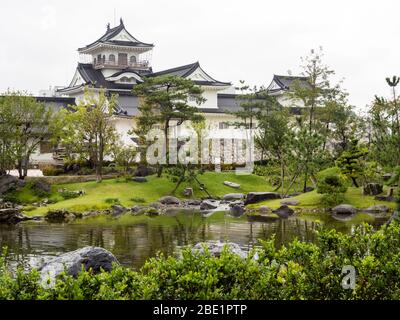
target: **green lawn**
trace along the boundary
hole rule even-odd
[[[132,206],[136,204],[148,204],[157,200],[161,197],[170,194],[174,187],[173,183],[165,177],[159,178],[155,176],[150,176],[147,183],[127,182],[119,182],[115,179],[111,180],[105,180],[101,183],[93,182],[76,183],[52,186],[52,194],[49,199],[59,200],[59,202],[35,209],[25,213],[32,215],[41,215],[52,209],[66,209],[79,212],[95,209],[99,210],[108,208],[112,204],[104,202],[107,199],[113,198],[119,200],[122,205],[127,206]],[[267,184],[264,178],[254,175],[237,175],[234,173],[223,173],[208,172],[199,176],[199,180],[206,185],[208,191],[214,196],[222,196],[228,193],[247,193],[253,191],[271,191],[273,188]],[[85,190],[86,194],[78,198],[63,200],[56,191],[61,188],[65,188],[71,190]],[[25,188],[18,195],[19,200],[38,200]],[[226,180],[241,184],[241,189],[233,189],[222,184]],[[206,193],[200,190],[196,185],[194,191],[196,198],[206,197]],[[175,194],[182,199],[182,190],[188,186],[182,185]],[[144,198],[144,203],[136,203],[132,198]]]
[[[373,205],[383,204],[395,209],[397,203],[380,201],[375,200],[373,196],[367,196],[363,195],[363,190],[361,188],[349,187],[345,195],[345,199],[344,203],[349,204],[357,208],[366,208]],[[315,189],[314,191],[302,194],[292,198],[299,200],[300,204],[298,207],[311,209],[316,208],[321,208],[325,207],[321,202],[322,194],[318,194]],[[271,200],[262,202],[255,204],[249,205],[250,208],[257,208],[261,206],[267,206],[273,208],[278,208],[282,200],[278,199],[279,200]],[[384,193],[387,193],[387,187],[384,188]]]

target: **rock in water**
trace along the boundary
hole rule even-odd
[[[240,187],[240,186],[239,184],[228,181],[224,181],[223,184],[230,187],[237,189],[241,188]]]
[[[161,198],[157,201],[159,202],[166,205],[178,205],[180,204],[180,200],[178,198],[171,196],[166,196]]]
[[[365,185],[363,189],[363,194],[366,195],[370,195],[375,196],[382,193],[383,191],[383,186],[382,184],[374,183],[369,183]]]
[[[76,217],[74,214],[69,212],[65,210],[55,210],[51,211],[47,211],[49,212],[44,217],[47,222],[54,223],[60,223],[73,221]]]
[[[251,192],[247,194],[245,204],[250,204],[259,202],[267,200],[280,199],[281,199],[281,195],[279,193],[273,192]]]
[[[4,209],[0,209],[0,225],[1,223],[10,224],[16,224],[22,221],[28,220],[30,219],[26,217],[20,213],[19,209],[15,208],[6,208]]]
[[[120,205],[112,205],[112,207],[111,207],[113,211],[112,215],[115,216],[113,217],[119,216],[127,212],[128,210],[128,209]]]
[[[235,204],[236,205],[231,206],[230,209],[230,215],[232,215],[234,217],[240,217],[244,214],[244,210],[243,206]]]
[[[260,206],[262,207],[258,207],[260,208],[258,209],[260,213],[267,213],[271,211],[271,209],[267,206]]]
[[[216,257],[220,257],[221,254],[224,248],[224,247],[228,247],[230,252],[236,254],[242,258],[246,258],[248,254],[246,253],[248,252],[243,251],[238,244],[232,242],[228,242],[224,243],[224,242],[217,241],[215,242],[197,243],[193,248],[192,250],[195,251],[203,253],[205,252],[205,247],[210,253],[210,254]]]
[[[231,194],[227,194],[223,196],[223,200],[241,200],[245,198],[245,195],[242,193],[229,193]]]
[[[274,213],[280,217],[285,219],[294,214],[294,210],[290,208],[286,205],[283,205],[277,209],[272,211]]]
[[[352,206],[347,204],[342,204],[337,206],[332,209],[333,213],[338,214],[353,214],[357,212],[358,210]]]
[[[367,208],[362,210],[362,211],[370,213],[385,213],[389,212],[390,208],[388,206],[384,205],[374,205]]]
[[[97,247],[85,247],[74,251],[63,254],[49,261],[39,268],[41,278],[44,283],[50,278],[50,284],[54,283],[56,276],[65,271],[70,275],[76,277],[81,270],[83,265],[85,271],[92,269],[95,274],[102,269],[106,271],[111,271],[113,263],[119,263],[112,253],[103,248]]]
[[[203,200],[201,204],[200,205],[200,210],[207,210],[216,209],[218,206],[218,204],[216,200],[210,199],[206,199],[208,200]]]

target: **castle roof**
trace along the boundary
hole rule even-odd
[[[97,40],[90,44],[84,47],[78,49],[78,51],[84,53],[89,51],[95,48],[100,45],[110,45],[139,48],[148,49],[148,50],[154,47],[154,44],[145,43],[138,40],[129,33],[125,27],[123,22],[121,18],[120,23],[117,27],[111,28],[107,25],[107,30],[105,34]]]
[[[194,63],[185,65],[152,73],[147,76],[153,77],[156,76],[176,76],[184,78],[188,78],[194,81],[197,85],[206,86],[231,86],[231,82],[222,82],[215,79],[208,75],[200,66],[199,62]]]
[[[282,91],[288,91],[292,90],[295,86],[297,84],[301,86],[299,87],[305,87],[309,86],[308,79],[307,77],[301,76],[276,75],[274,75],[271,84],[268,86],[267,91],[271,93]]]

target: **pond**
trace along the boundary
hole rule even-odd
[[[38,267],[44,262],[59,254],[90,245],[103,247],[112,252],[123,265],[139,269],[149,257],[153,257],[159,252],[173,255],[177,248],[211,240],[229,241],[237,243],[244,249],[249,249],[258,245],[258,239],[266,239],[275,234],[275,240],[277,245],[285,244],[295,238],[307,241],[315,241],[315,230],[321,226],[325,228],[334,228],[342,232],[351,233],[355,226],[365,221],[371,224],[376,228],[383,224],[388,218],[359,213],[340,221],[326,213],[296,215],[288,219],[280,219],[269,222],[249,222],[246,217],[236,218],[228,217],[222,212],[218,212],[209,217],[204,217],[199,213],[177,213],[173,216],[145,217],[122,216],[119,220],[107,217],[99,217],[68,224],[50,224],[42,222],[25,222],[14,226],[6,225],[0,225],[0,247],[8,247],[7,261],[13,266],[21,265],[25,268]]]

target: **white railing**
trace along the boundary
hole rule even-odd
[[[94,61],[93,66],[97,69],[105,68],[109,67],[114,68],[125,68],[129,67],[134,68],[148,68],[149,66],[149,62],[147,61],[133,62],[121,62],[110,60],[102,60],[100,61]]]

